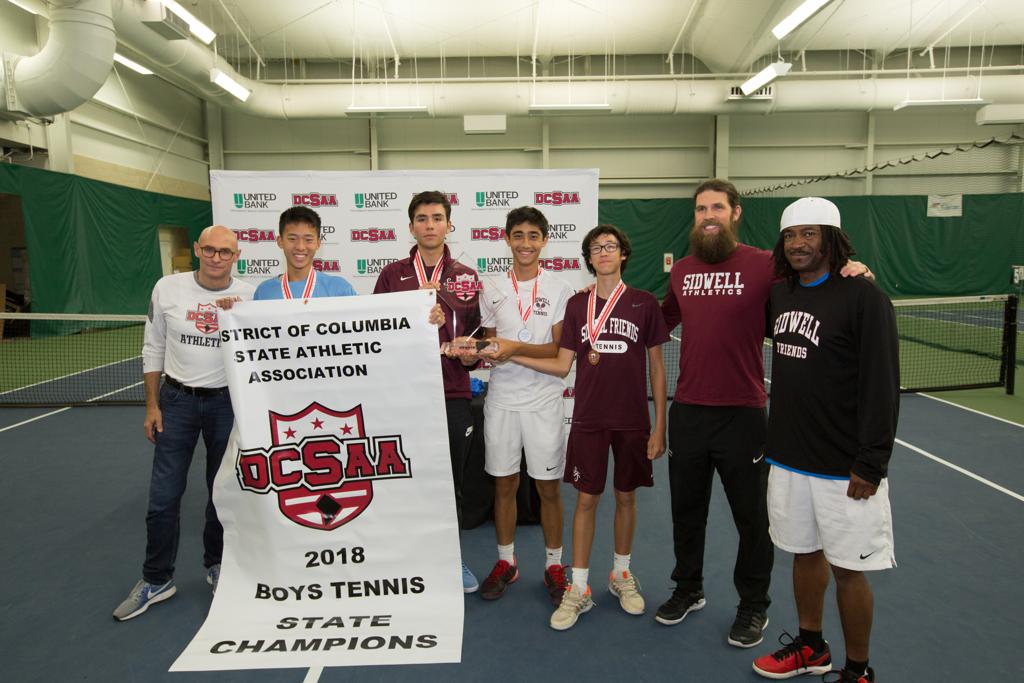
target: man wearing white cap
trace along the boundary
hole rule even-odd
[[[836,581],[837,602],[845,641],[846,665],[836,673],[839,683],[873,683],[875,674],[867,665],[872,613],[872,594],[864,572],[895,567],[893,536],[886,471],[895,439],[899,401],[898,339],[893,307],[887,296],[868,279],[834,277],[855,251],[841,227],[839,209],[829,200],[808,196],[789,205],[782,214],[780,235],[773,252],[776,276],[783,279],[771,289],[768,324],[773,337],[772,398],[765,455],[769,465],[768,504],[771,538],[777,547],[793,554],[793,586],[799,622],[799,636],[780,635],[781,650],[754,660],[754,671],[772,679],[830,672],[832,666],[828,643],[822,638],[822,611],[830,570]]]

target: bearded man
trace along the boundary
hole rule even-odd
[[[760,643],[768,622],[769,588],[774,556],[766,506],[768,468],[763,451],[767,430],[762,348],[766,327],[766,306],[775,280],[773,254],[738,242],[738,228],[742,212],[737,188],[729,181],[714,179],[703,182],[695,191],[694,224],[690,234],[691,253],[674,264],[662,311],[668,330],[682,323],[679,377],[669,414],[669,475],[676,564],[671,576],[676,586],[670,599],[658,608],[655,619],[666,626],[680,623],[688,613],[704,608],[703,571],[705,537],[714,471],[718,470],[739,536],[739,546],[732,579],[741,600],[727,640],[732,645],[748,649]],[[845,276],[870,273],[862,263],[850,262],[841,273]]]

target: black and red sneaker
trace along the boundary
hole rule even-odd
[[[544,584],[548,591],[552,604],[558,607],[561,603],[562,597],[568,586],[568,579],[566,573],[566,567],[563,565],[551,565],[545,569],[544,576]]]
[[[862,674],[857,673],[844,668],[842,671],[834,671],[826,673],[822,678],[823,683],[875,683],[875,675],[872,667],[867,667],[866,672]]]
[[[778,638],[782,648],[771,654],[757,658],[753,664],[754,671],[762,676],[773,679],[786,679],[804,674],[825,674],[831,670],[831,659],[828,643],[824,640],[822,649],[816,652],[798,637],[794,638],[786,631]]]
[[[518,572],[517,565],[514,565],[504,560],[499,560],[482,584],[480,593],[483,599],[491,600],[495,600],[501,597],[506,592],[508,585],[514,582],[518,579]]]

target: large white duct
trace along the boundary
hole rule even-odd
[[[550,81],[462,82],[427,82],[391,81],[386,84],[269,84],[251,80],[236,73],[228,63],[194,40],[167,41],[141,23],[140,5],[129,0],[114,0],[117,39],[185,80],[207,98],[259,117],[295,119],[344,117],[347,106],[424,105],[432,117],[453,117],[468,114],[528,115],[530,104],[607,103],[613,115],[638,114],[734,113],[836,111],[865,111],[890,108],[907,99],[972,99],[979,94],[978,77],[850,78],[827,80],[791,78],[775,83],[775,100],[764,102],[727,100],[733,80],[634,80],[555,82]],[[981,80],[981,97],[1000,103],[1024,103],[1024,75],[985,75]],[[253,92],[244,104],[210,83],[209,71],[215,66]]]
[[[116,44],[110,0],[50,0],[50,33],[46,44],[40,52],[30,57],[17,57],[8,60],[6,65],[0,65],[0,85],[5,92],[14,93],[14,103],[9,103],[7,97],[0,98],[0,111],[5,109],[34,116],[50,116],[72,110],[92,98],[106,80],[112,67]]]

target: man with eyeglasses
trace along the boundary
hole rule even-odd
[[[174,570],[179,538],[180,505],[186,486],[189,468],[200,434],[206,449],[206,479],[208,494],[203,541],[207,582],[215,589],[219,575],[224,533],[210,495],[234,419],[220,349],[216,300],[223,297],[245,299],[251,298],[254,286],[231,277],[239,252],[234,231],[218,225],[206,228],[194,245],[194,254],[199,260],[199,270],[162,277],[153,288],[142,352],[146,408],[143,432],[155,446],[147,515],[147,546],[142,579],[138,581],[126,599],[113,611],[113,618],[122,622],[175,595]]]

